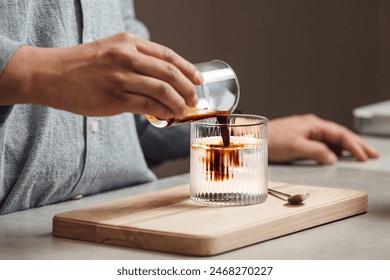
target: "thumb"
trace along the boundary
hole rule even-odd
[[[299,150],[300,148],[299,156],[302,157],[312,159],[317,161],[322,164],[333,164],[337,162],[337,158],[335,154],[329,149],[327,145],[321,142],[313,140],[304,139],[300,145]]]

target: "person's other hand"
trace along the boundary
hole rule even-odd
[[[128,33],[121,33],[111,37],[68,48],[39,48],[27,46],[21,47],[10,61],[0,78],[0,95],[2,103],[29,103],[45,105],[83,115],[96,116],[116,115],[125,112],[145,114],[150,114],[162,119],[179,118],[185,116],[186,106],[196,106],[197,100],[195,85],[202,83],[203,79],[196,67],[167,47],[140,38]],[[13,96],[4,96],[8,92]],[[3,100],[8,98],[8,102]]]
[[[370,158],[375,158],[379,156],[375,150],[367,144],[356,134],[344,127],[336,123],[322,119],[314,115],[309,114],[307,115],[300,115],[274,119],[269,122],[269,158],[270,162],[286,162],[299,159],[312,159],[322,164],[332,164],[337,161],[337,157],[344,150],[348,150],[358,161],[365,161]]]

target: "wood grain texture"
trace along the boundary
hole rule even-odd
[[[367,211],[367,193],[358,190],[328,188],[270,182],[269,187],[288,193],[296,193],[309,192],[311,196],[302,205],[291,205],[280,199],[270,195],[265,203],[251,206],[223,207],[213,207],[196,204],[189,199],[189,188],[188,184],[158,191],[125,198],[90,207],[79,209],[58,214],[53,218],[53,235],[59,237],[138,248],[201,256],[214,255],[302,230],[365,212]]]

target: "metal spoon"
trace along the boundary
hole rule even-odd
[[[311,195],[308,193],[298,194],[292,195],[285,193],[272,189],[269,188],[268,191],[270,194],[278,196],[279,195],[286,197],[287,197],[287,201],[292,204],[299,204],[301,203]]]

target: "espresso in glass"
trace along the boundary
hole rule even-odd
[[[268,191],[268,181],[267,170],[268,166],[267,151],[267,118],[253,115],[231,115],[226,118],[226,122],[214,118],[198,121],[191,124],[190,196],[193,201],[210,205],[248,205],[261,203],[266,200]]]

